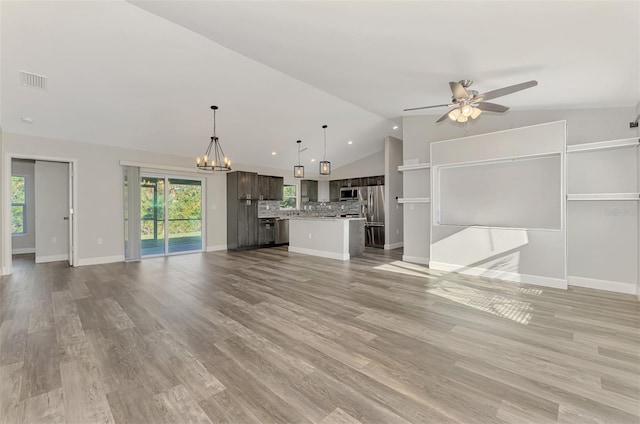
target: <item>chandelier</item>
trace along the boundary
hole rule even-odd
[[[219,106],[211,106],[211,108],[214,112],[214,127],[210,142],[203,158],[197,157],[196,162],[196,168],[207,171],[231,171],[231,162],[225,155],[219,142],[219,139],[216,134],[216,112]]]

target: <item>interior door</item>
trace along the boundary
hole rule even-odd
[[[73,191],[74,183],[74,169],[73,164],[71,161],[68,165],[68,175],[69,173],[68,186],[69,199],[68,208],[68,228],[69,250],[69,257],[68,261],[70,266],[74,266],[74,217],[75,212],[74,207],[74,189]]]

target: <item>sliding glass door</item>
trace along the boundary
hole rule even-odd
[[[141,246],[142,256],[164,255],[169,254],[202,250],[202,181],[164,176],[143,175],[141,179]]]

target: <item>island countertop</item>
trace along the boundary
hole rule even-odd
[[[295,215],[297,216],[291,216],[287,219],[298,220],[309,220],[332,221],[355,220],[365,220],[365,218],[355,217],[334,217],[312,216],[301,216]]]

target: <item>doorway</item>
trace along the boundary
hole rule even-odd
[[[140,221],[141,255],[144,257],[203,251],[203,217],[202,212],[203,198],[202,181],[195,179],[187,179],[183,177],[171,177],[162,175],[145,174],[141,176],[140,195]]]
[[[38,263],[58,261],[66,261],[71,267],[77,263],[76,240],[75,235],[76,221],[74,216],[76,197],[75,160],[46,157],[34,157],[6,154],[3,175],[3,213],[2,228],[3,240],[2,275],[11,274],[13,266],[13,254],[29,254]]]

